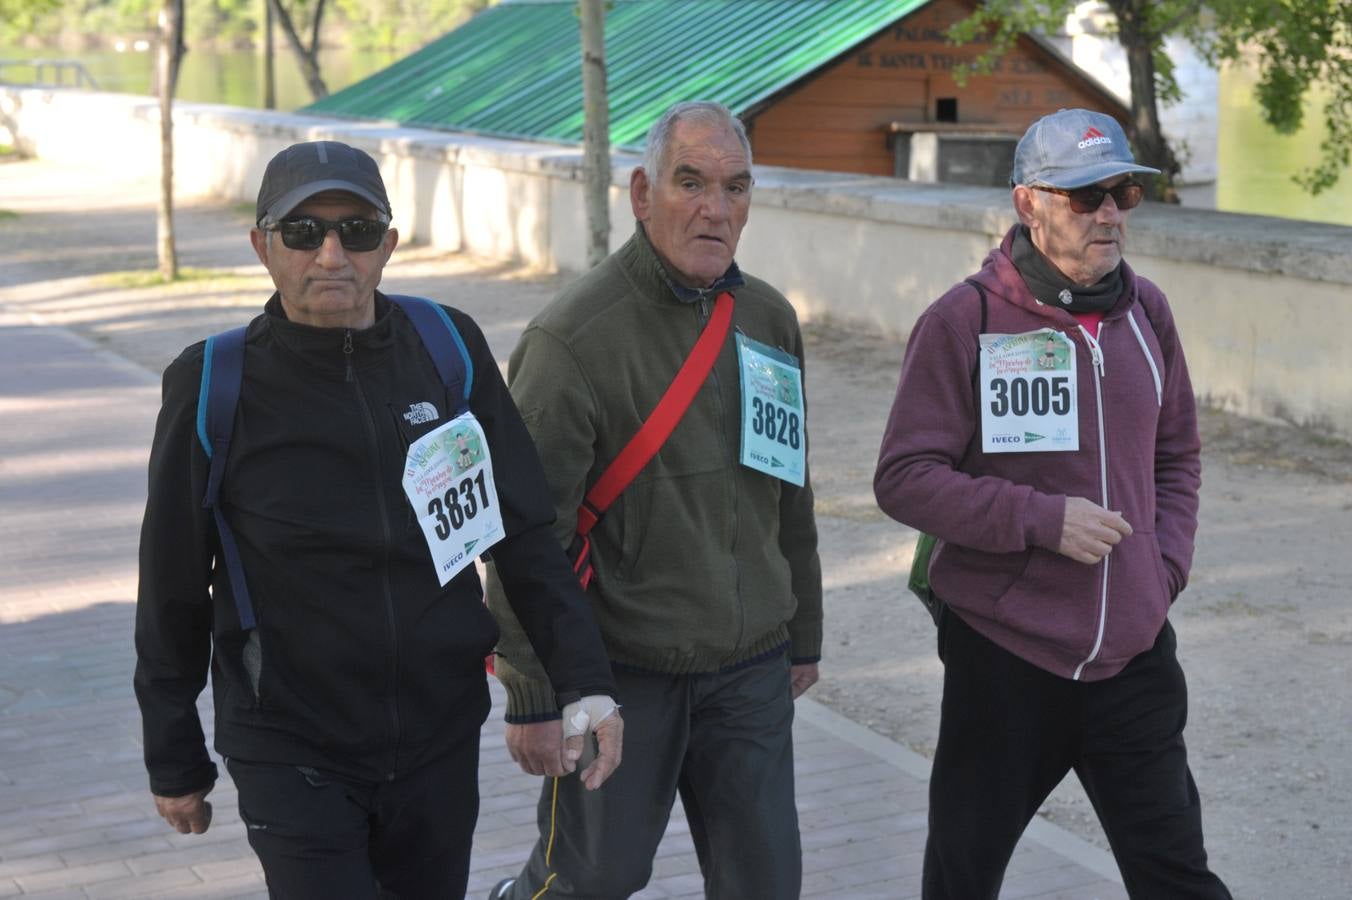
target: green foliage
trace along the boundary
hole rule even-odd
[[[1163,51],[1164,40],[1173,34],[1191,41],[1214,64],[1253,58],[1261,74],[1255,93],[1266,123],[1286,135],[1300,129],[1305,112],[1304,101],[1312,84],[1320,81],[1329,91],[1322,111],[1327,131],[1317,165],[1293,177],[1298,184],[1314,196],[1334,185],[1352,164],[1352,0],[1212,0],[1205,5],[1181,0],[1107,0],[1115,17],[1118,37],[1124,47],[1148,46],[1154,65],[1155,102],[1174,103],[1182,98],[1171,61]],[[957,74],[960,83],[971,73],[990,73],[995,61],[1010,51],[1020,32],[1055,32],[1078,4],[1076,0],[988,0],[947,32],[954,43],[989,42],[973,65]]]
[[[388,50],[418,47],[452,29],[471,15],[493,4],[496,0],[334,0],[341,15],[352,27],[354,43],[358,48]]]
[[[954,43],[989,42],[988,46],[966,70],[956,74],[960,84],[971,73],[990,74],[996,61],[1012,50],[1019,35],[1025,33],[1055,33],[1079,4],[1079,0],[1039,0],[1034,3],[1021,0],[988,0],[970,15],[949,28],[947,34]],[[1140,7],[1131,29],[1150,47],[1154,60],[1156,93],[1161,102],[1171,103],[1181,99],[1182,93],[1174,76],[1174,64],[1163,50],[1164,38],[1173,33],[1188,33],[1197,26],[1199,8],[1196,3],[1179,0],[1157,0],[1159,2],[1111,5]],[[1120,22],[1111,26],[1123,41]]]
[[[18,218],[18,213],[10,210],[0,209],[0,221],[16,219]]]
[[[1212,34],[1202,36],[1198,46],[1214,61],[1250,59],[1257,64],[1260,78],[1255,91],[1266,123],[1282,134],[1293,134],[1304,124],[1305,100],[1313,83],[1321,82],[1327,91],[1322,112],[1326,129],[1319,162],[1294,177],[1295,182],[1315,196],[1336,184],[1352,162],[1352,0],[1213,0],[1216,27]]]
[[[497,0],[327,0],[322,18],[325,41],[340,41],[362,49],[412,50],[460,24],[468,16],[492,4]],[[139,34],[155,30],[161,0],[0,0],[0,45],[35,38],[46,44],[54,44],[62,34],[92,36]],[[263,0],[185,0],[184,22],[187,45],[222,42],[228,44],[255,42],[263,29]],[[280,0],[301,35],[308,35],[319,0]]]
[[[261,8],[263,0],[186,0],[184,14],[185,40],[189,46],[209,41],[218,41],[230,44],[250,43],[261,30]]]
[[[61,0],[0,0],[0,42],[13,43],[35,30],[36,26],[61,7]]]

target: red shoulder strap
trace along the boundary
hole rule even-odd
[[[584,537],[593,529],[599,518],[662,446],[687,410],[712,368],[727,334],[732,318],[734,299],[732,293],[724,292],[717,297],[710,319],[689,355],[657,405],[631,440],[615,458],[588,492],[577,514],[577,534]]]

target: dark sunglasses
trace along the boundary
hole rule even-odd
[[[369,252],[379,247],[389,227],[388,223],[366,218],[350,218],[339,221],[331,221],[312,216],[298,216],[284,219],[264,228],[279,233],[285,246],[291,250],[311,251],[320,248],[330,230],[337,231],[342,246],[346,251]]]
[[[1030,185],[1033,189],[1065,196],[1069,199],[1072,211],[1081,214],[1092,213],[1098,210],[1106,196],[1111,195],[1117,208],[1124,211],[1137,207],[1143,198],[1144,187],[1139,183],[1127,181],[1110,188],[1106,188],[1093,185],[1069,190],[1046,186]]]

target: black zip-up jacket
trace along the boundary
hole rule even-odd
[[[243,760],[309,766],[364,780],[382,780],[418,767],[478,730],[490,709],[483,663],[499,636],[472,566],[440,588],[427,545],[401,484],[408,444],[454,417],[459,398],[449,398],[429,355],[405,314],[378,292],[374,326],[358,331],[304,326],[287,320],[276,294],[247,330],[243,382],[220,502],[235,535],[258,621],[255,631],[242,631],[209,510],[202,507],[209,462],[195,434],[204,343],[189,346],[167,369],[149,469],[148,501],[141,534],[135,687],[143,718],[145,758],[154,794],[178,797],[212,785],[217,772],[209,757],[195,703],[211,667],[218,753]],[[561,704],[584,694],[614,694],[613,681],[592,613],[550,528],[555,515],[538,457],[479,327],[465,314],[446,307],[473,360],[473,385],[468,404],[487,434],[506,537],[491,550],[515,611],[546,664]]]

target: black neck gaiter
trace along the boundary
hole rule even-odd
[[[1122,280],[1120,264],[1092,286],[1077,285],[1061,272],[1033,243],[1026,226],[1020,226],[1015,233],[1011,248],[1011,258],[1033,296],[1045,304],[1062,308],[1073,313],[1106,312],[1117,302],[1122,290]]]

